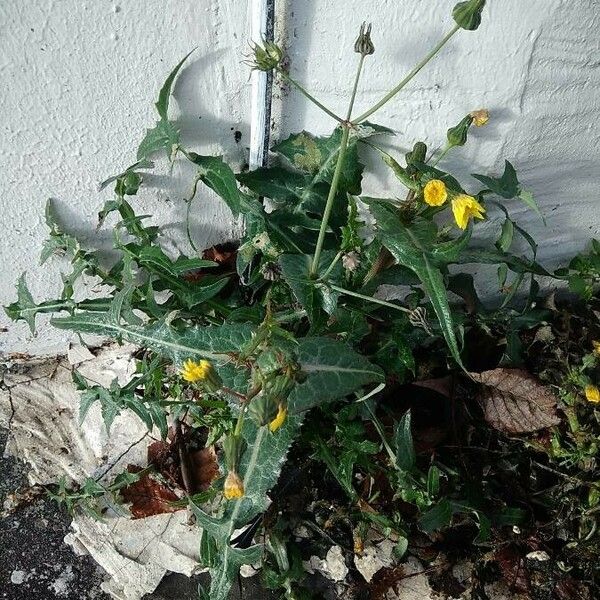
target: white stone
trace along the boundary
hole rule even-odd
[[[336,582],[340,582],[344,580],[348,573],[348,569],[346,565],[342,550],[340,546],[335,545],[330,548],[327,553],[325,559],[322,559],[317,556],[311,556],[309,561],[304,561],[303,565],[308,572],[312,574],[319,572],[329,579]]]
[[[19,570],[13,570],[11,574],[10,580],[12,584],[16,585],[20,585],[24,583],[28,579],[28,575],[25,571]]]

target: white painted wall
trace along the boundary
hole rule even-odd
[[[4,274],[0,287],[0,303],[14,301],[13,283],[21,272],[28,271],[31,290],[40,299],[56,291],[59,260],[40,270],[36,259],[44,236],[43,207],[47,197],[56,197],[69,224],[93,243],[110,244],[110,228],[94,234],[95,215],[109,193],[97,194],[96,182],[130,164],[143,129],[153,122],[152,102],[168,70],[192,47],[199,46],[175,89],[174,111],[179,111],[184,138],[206,152],[223,152],[234,161],[244,162],[249,128],[248,70],[240,63],[246,50],[247,1],[241,0],[1,0],[0,11],[0,101],[3,111],[0,144],[0,223]],[[498,173],[505,157],[514,163],[527,187],[533,189],[549,221],[546,230],[534,215],[515,205],[520,222],[541,240],[541,257],[554,263],[582,248],[590,237],[600,235],[599,185],[600,131],[596,118],[600,111],[600,3],[596,0],[490,0],[481,29],[456,35],[444,53],[373,119],[398,131],[396,147],[404,149],[420,138],[435,146],[443,142],[446,129],[471,110],[485,106],[493,112],[492,124],[474,133],[468,146],[452,155],[446,165],[465,175],[471,172]],[[290,54],[292,74],[339,113],[344,110],[356,60],[352,47],[361,20],[373,21],[376,52],[368,61],[357,110],[364,109],[398,81],[452,24],[450,13],[456,0],[280,0],[280,27]],[[172,247],[183,247],[181,228],[190,172],[176,187],[167,183],[164,169],[150,180],[151,188],[139,195],[141,209],[167,225]],[[325,134],[333,124],[291,90],[281,94],[280,137],[302,128]],[[63,347],[68,335],[43,325],[34,340],[25,326],[10,324],[0,339],[5,350],[51,351]],[[197,237],[209,242],[235,234],[225,209],[205,192],[194,219]],[[378,166],[364,184],[369,194],[401,195],[401,190]],[[232,127],[243,132],[241,144],[234,143]],[[490,232],[500,224],[494,219],[479,230]]]
[[[38,264],[39,251],[47,233],[43,213],[47,197],[54,197],[67,226],[94,245],[110,246],[113,235],[110,226],[95,232],[97,212],[113,191],[98,193],[97,184],[107,176],[120,172],[135,160],[136,146],[155,119],[153,103],[166,76],[186,53],[197,46],[175,88],[172,113],[179,116],[183,137],[189,145],[207,153],[224,153],[235,162],[244,162],[249,130],[249,71],[240,64],[246,51],[247,2],[243,0],[6,0],[0,1],[0,104],[2,108],[0,146],[0,221],[3,276],[0,285],[0,304],[15,301],[14,281],[25,270],[34,297],[41,300],[59,291],[59,271],[69,269],[59,258],[40,268]],[[193,172],[187,168],[178,185],[173,185],[166,166],[161,164],[154,175],[146,179],[150,186],[137,196],[136,207],[167,227],[171,246],[186,247],[182,227],[185,218],[183,198],[188,194]],[[9,331],[0,335],[0,343],[5,351],[51,352],[63,349],[70,333],[54,330],[41,319],[38,335],[33,339],[26,325],[9,322],[2,310],[2,323]],[[203,189],[195,202],[194,229],[198,239],[210,243],[235,234],[227,208]],[[234,141],[234,129],[243,132],[240,144]],[[175,179],[184,165],[175,165]]]

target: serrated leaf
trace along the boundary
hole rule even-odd
[[[190,160],[199,167],[197,177],[204,183],[219,195],[225,202],[235,217],[241,212],[241,198],[237,183],[236,178],[231,168],[223,161],[222,157],[214,156],[202,156],[195,153],[188,153],[187,155]]]
[[[318,312],[321,308],[328,314],[332,314],[336,307],[339,294],[328,287],[326,282],[319,282],[309,274],[312,259],[310,255],[286,254],[279,257],[279,263],[283,277],[292,290],[297,300],[307,312],[312,322],[318,318]],[[332,260],[334,255],[330,252],[325,252],[321,255],[319,272],[323,272]],[[341,275],[341,267],[338,263],[329,275],[329,281],[337,280]]]
[[[368,361],[365,357],[351,349],[347,344],[328,338],[321,337],[309,338],[299,340],[297,351],[302,370],[307,374],[307,379],[295,387],[288,400],[290,412],[297,413],[306,411],[313,407],[345,396],[370,383],[381,383],[385,378],[382,370]]]
[[[157,122],[155,127],[147,130],[145,135],[137,150],[137,160],[143,160],[147,159],[159,151],[164,150],[168,158],[171,159],[174,147],[178,146],[180,140],[179,131],[171,121],[166,120],[162,120]]]
[[[38,311],[38,308],[27,286],[26,279],[26,274],[22,273],[17,282],[17,302],[5,307],[5,311],[10,318],[14,320],[24,320],[28,325],[32,333],[35,333],[35,316]]]
[[[238,353],[242,347],[250,341],[254,328],[250,325],[242,323],[225,324],[218,326],[195,326],[180,332],[163,322],[146,326],[138,326],[113,322],[105,313],[82,312],[71,316],[53,319],[51,324],[60,329],[67,329],[79,332],[123,339],[154,350],[171,359],[175,364],[180,365],[188,358],[204,358],[221,362],[230,362],[230,353]]]
[[[506,159],[504,173],[500,178],[497,178],[476,174],[471,175],[485,185],[492,192],[506,199],[509,199],[517,197],[523,201],[528,207],[538,214],[545,224],[545,218],[541,212],[535,200],[532,192],[523,189],[517,177],[516,171],[510,162]]]
[[[342,128],[337,128],[330,137],[317,137],[305,131],[292,135],[272,148],[273,151],[285,157],[299,171],[310,174],[312,185],[322,182],[331,183],[336,166],[342,137]],[[349,143],[346,151],[344,164],[340,175],[339,189],[354,195],[360,195],[363,166],[359,161],[356,138],[352,138]]]
[[[432,246],[430,231],[404,225],[387,207],[375,203],[370,205],[370,209],[377,222],[378,236],[394,257],[400,264],[409,268],[418,276],[436,314],[443,335],[454,359],[462,368],[462,362],[443,275],[438,265],[459,258],[470,238],[470,228],[456,240]],[[425,231],[425,239],[423,239],[423,231]]]

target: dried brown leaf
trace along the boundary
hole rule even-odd
[[[194,483],[197,491],[206,491],[214,480],[219,477],[220,473],[215,450],[213,445],[194,452],[191,456]]]
[[[133,519],[143,518],[158,514],[175,512],[183,508],[175,506],[171,503],[178,501],[179,497],[170,489],[159,481],[150,473],[146,473],[136,482],[122,489],[121,494],[125,502],[131,504],[130,509]],[[138,472],[140,468],[129,465],[128,472]]]
[[[507,546],[495,552],[494,558],[499,566],[505,582],[512,592],[527,593],[530,589],[530,576],[525,564],[525,560],[515,548],[511,546]]]
[[[519,369],[498,368],[481,373],[471,373],[472,378],[481,384],[478,395],[478,399],[484,412],[485,420],[494,428],[508,434],[514,434],[532,432],[558,424],[560,420],[556,412],[557,399],[553,392],[526,371]]]

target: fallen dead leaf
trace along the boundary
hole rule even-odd
[[[192,465],[194,472],[193,477],[196,491],[206,491],[214,480],[219,477],[220,473],[215,450],[213,445],[194,452],[191,456]]]
[[[144,518],[154,515],[165,513],[175,512],[185,507],[174,506],[172,503],[178,501],[179,497],[170,489],[155,478],[152,473],[146,473],[136,482],[122,489],[121,494],[125,502],[131,504],[130,510],[134,519]],[[129,465],[127,470],[132,473],[139,472],[142,468]]]
[[[505,582],[512,592],[527,593],[530,588],[530,577],[523,558],[517,550],[517,549],[511,546],[507,546],[495,552],[494,558],[500,568]]]
[[[514,434],[532,432],[558,424],[560,420],[556,412],[557,399],[553,392],[526,371],[519,369],[498,368],[481,373],[470,373],[474,380],[481,384],[478,396],[478,400],[482,407],[485,419],[492,427],[505,433]]]

